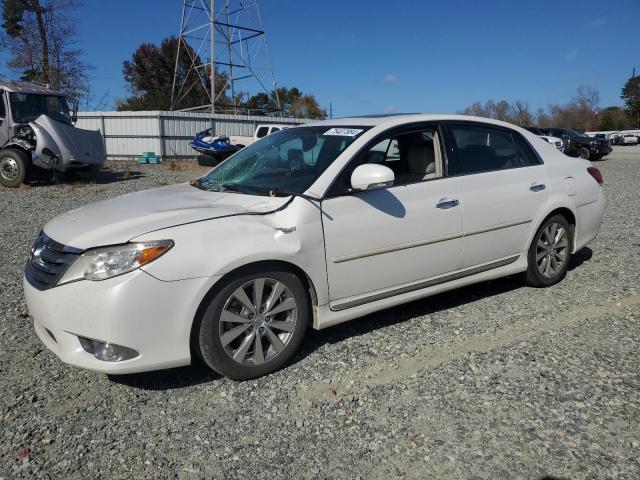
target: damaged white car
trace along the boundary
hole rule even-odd
[[[211,369],[236,380],[255,378],[281,368],[296,353],[308,328],[321,329],[389,307],[465,285],[520,273],[530,286],[550,286],[564,278],[572,255],[595,237],[601,225],[603,208],[602,175],[588,160],[567,157],[551,145],[524,129],[503,122],[462,116],[406,115],[333,120],[284,130],[268,136],[239,151],[203,177],[190,183],[133,193],[70,211],[46,224],[35,243],[25,269],[24,291],[37,334],[48,348],[69,364],[112,374],[136,372],[187,365],[198,355]]]
[[[22,83],[0,83],[0,184],[6,187],[17,187],[35,173],[36,169],[48,170],[69,174],[80,172],[94,172],[102,166],[106,159],[106,152],[101,132],[80,129],[73,126],[75,114],[70,114],[66,98],[60,93],[38,84]]]

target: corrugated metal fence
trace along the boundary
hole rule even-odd
[[[128,159],[139,156],[146,151],[153,151],[164,159],[194,159],[195,153],[189,145],[195,134],[211,127],[211,114],[201,113],[157,111],[123,112],[105,111],[107,112],[79,112],[76,126],[80,128],[101,131],[105,139],[108,159]],[[214,114],[215,130],[218,135],[237,136],[252,136],[258,124],[294,124],[306,123],[310,120],[279,117],[245,116],[222,114]]]

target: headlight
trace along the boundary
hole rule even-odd
[[[174,244],[170,239],[158,241],[133,243],[93,249],[86,252],[79,256],[59,281],[59,285],[83,279],[97,281],[114,277],[134,270],[155,260],[172,248]]]

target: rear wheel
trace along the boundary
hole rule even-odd
[[[234,380],[248,380],[274,372],[283,366],[292,356],[301,344],[309,323],[309,301],[303,285],[298,276],[286,271],[257,271],[236,276],[216,294],[209,304],[201,320],[197,338],[197,346],[201,359],[212,369]]]
[[[22,151],[10,148],[5,150],[0,151],[0,182],[4,187],[15,188],[21,185],[26,178],[28,169],[30,162],[26,154]]]
[[[571,227],[563,215],[554,215],[545,221],[536,232],[528,253],[528,268],[526,274],[526,283],[531,286],[538,287],[545,287],[553,285],[563,279],[567,271],[573,243]]]

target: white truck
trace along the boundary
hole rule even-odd
[[[281,130],[289,128],[295,126],[290,124],[272,124],[268,125],[258,125],[255,129],[253,137],[241,136],[230,136],[231,143],[239,145],[246,146],[264,137]]]
[[[0,185],[7,187],[17,187],[37,170],[48,170],[68,175],[78,172],[96,172],[106,160],[106,152],[103,138],[100,132],[81,129],[74,126],[76,118],[76,108],[70,113],[66,97],[61,93],[39,84],[20,82],[0,82]]]

